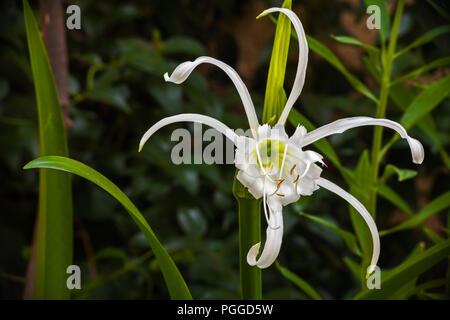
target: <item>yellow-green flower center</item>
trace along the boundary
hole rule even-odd
[[[259,152],[260,158],[261,163],[260,164],[265,170],[272,167],[278,169],[280,169],[282,165],[286,144],[279,140],[273,139],[267,139],[260,142],[257,147]]]

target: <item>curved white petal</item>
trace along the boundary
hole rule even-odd
[[[239,170],[236,178],[245,186],[246,186],[250,194],[252,194],[255,199],[258,199],[262,197],[264,193],[264,178],[260,177],[254,177],[248,174],[244,171],[243,170]]]
[[[198,114],[184,113],[186,114],[181,114],[164,118],[159,121],[147,130],[141,139],[139,146],[139,150],[140,152],[145,143],[156,131],[165,126],[173,123],[180,122],[195,122],[205,124],[215,129],[223,134],[232,141],[236,144],[239,137],[234,131],[221,122],[211,117],[203,115]]]
[[[255,135],[259,124],[253,103],[247,88],[240,77],[235,70],[225,63],[216,59],[206,56],[202,56],[193,61],[184,62],[177,66],[170,77],[168,73],[164,74],[164,80],[178,84],[179,84],[185,81],[194,69],[200,64],[205,63],[213,64],[223,70],[229,77],[235,85],[243,103],[250,127]]]
[[[253,266],[257,266],[262,269],[270,266],[276,259],[279,253],[282,241],[283,231],[283,227],[282,206],[278,205],[272,212],[270,216],[270,224],[273,226],[268,226],[266,233],[266,240],[263,251],[260,256],[258,260],[256,258],[258,254],[261,243],[258,243],[251,247],[247,255],[247,261],[249,265]],[[272,227],[274,226],[278,227],[275,229]]]
[[[310,144],[329,135],[341,133],[349,129],[357,127],[375,125],[387,127],[396,131],[402,138],[406,139],[410,147],[413,160],[413,162],[419,164],[423,162],[424,156],[424,150],[422,144],[417,140],[409,136],[404,128],[398,123],[390,120],[367,117],[352,117],[338,120],[323,126],[310,132],[305,135],[302,143],[302,147]]]
[[[302,145],[303,138],[306,133],[307,132],[305,127],[303,126],[298,125],[293,135],[289,138],[289,142],[293,144],[298,146]]]
[[[308,46],[304,30],[302,24],[296,14],[292,11],[288,9],[282,8],[269,8],[260,14],[258,18],[274,12],[280,12],[286,15],[291,21],[294,27],[298,37],[299,45],[299,58],[297,70],[292,90],[287,101],[283,111],[279,118],[278,123],[285,125],[286,120],[293,105],[296,101],[300,95],[303,88],[306,74],[306,69],[308,61]]]
[[[340,196],[354,207],[356,211],[358,211],[367,224],[371,233],[373,242],[373,250],[369,273],[373,270],[377,263],[379,257],[380,249],[380,242],[377,227],[371,215],[361,203],[353,196],[335,184],[323,178],[316,179],[318,185]]]

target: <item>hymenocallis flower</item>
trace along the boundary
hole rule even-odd
[[[284,126],[292,106],[298,98],[303,88],[308,58],[308,47],[304,31],[300,20],[291,10],[282,8],[270,8],[262,13],[259,17],[275,12],[283,13],[290,19],[298,36],[299,46],[299,61],[293,87],[277,124],[271,127],[267,124],[260,125],[248,90],[236,71],[228,65],[211,57],[200,57],[194,61],[185,62],[176,67],[171,76],[166,73],[163,78],[167,81],[179,84],[185,81],[193,70],[202,63],[212,64],[223,70],[233,82],[242,100],[253,137],[240,136],[220,121],[205,115],[187,113],[164,118],[155,124],[145,133],[140,142],[140,150],[149,138],[162,127],[175,122],[193,122],[202,123],[214,128],[233,141],[236,147],[235,164],[239,170],[237,178],[257,200],[262,198],[264,211],[267,222],[266,241],[262,252],[258,258],[260,243],[253,245],[247,254],[247,262],[260,268],[267,268],[274,262],[278,255],[281,246],[283,234],[283,223],[282,210],[283,206],[298,201],[301,195],[310,195],[321,186],[343,198],[359,212],[369,227],[373,242],[372,258],[368,273],[372,273],[378,261],[380,245],[377,227],[369,212],[356,198],[333,183],[321,177],[322,169],[318,164],[323,164],[322,156],[314,151],[304,150],[304,148],[316,141],[329,135],[341,133],[349,129],[362,126],[383,126],[394,130],[408,142],[412,155],[413,162],[420,164],[424,157],[424,149],[419,141],[410,137],[401,125],[391,120],[366,117],[353,117],[335,121],[310,132],[300,125],[296,129],[294,134],[289,138],[285,131]]]

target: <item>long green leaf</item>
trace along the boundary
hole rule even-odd
[[[450,161],[449,157],[447,153],[443,147],[438,135],[435,122],[431,114],[426,114],[417,124],[418,128],[426,135],[428,136],[435,146],[439,151],[444,162],[450,168]],[[390,98],[394,101],[394,105],[399,109],[403,111],[409,106],[416,96],[409,88],[402,84],[398,84],[394,86],[391,86],[389,92]]]
[[[450,76],[447,76],[431,84],[421,91],[414,99],[405,111],[400,121],[401,124],[407,129],[414,125],[414,124],[424,116],[431,112],[441,102],[450,94]]]
[[[354,261],[350,258],[348,257],[344,257],[344,261],[346,265],[348,268],[357,279],[359,279],[362,272],[361,267],[358,263]]]
[[[307,39],[309,48],[317,54],[324,58],[326,60],[339,71],[343,74],[354,88],[368,98],[378,104],[378,100],[372,93],[359,79],[349,72],[334,53],[329,49],[313,37],[306,35]]]
[[[431,202],[424,208],[418,213],[411,218],[397,226],[393,228],[386,230],[381,231],[379,235],[386,235],[397,231],[409,229],[419,226],[422,223],[428,218],[434,214],[438,213],[450,206],[450,190],[435,199]]]
[[[388,186],[384,184],[379,186],[378,185],[377,191],[381,196],[389,201],[400,209],[404,212],[411,216],[414,214],[413,212],[406,201],[401,198],[401,196]]]
[[[337,41],[341,43],[359,46],[364,48],[366,51],[375,53],[379,54],[379,52],[380,50],[376,47],[369,45],[365,44],[357,39],[353,37],[347,36],[339,36],[331,35],[332,38]]]
[[[354,88],[368,98],[378,104],[378,100],[372,93],[359,79],[349,72],[334,53],[314,38],[308,35],[306,35],[307,40],[309,48],[317,54],[322,57],[326,60],[339,71],[343,74]],[[295,30],[292,30],[291,35],[296,39],[298,39]],[[272,21],[277,24],[277,19],[271,17]]]
[[[377,191],[381,196],[410,216],[414,216],[414,213],[404,199],[397,193],[392,189],[385,184],[381,184],[383,185],[378,186]],[[426,226],[422,225],[421,227],[422,231],[426,234],[431,241],[435,243],[438,243],[444,240],[444,239]],[[382,234],[379,235],[382,236]]]
[[[359,213],[350,205],[349,206],[350,216],[354,230],[358,239],[363,256],[362,265],[362,271],[360,279],[364,282],[364,270],[369,264],[370,257],[372,252],[372,238],[366,223]],[[365,150],[359,159],[357,167],[355,171],[355,184],[350,185],[350,193],[356,196],[361,203],[367,207],[369,190],[369,186],[366,182],[370,172],[370,165],[368,152]],[[375,212],[370,212],[370,213],[375,220]]]
[[[285,73],[291,35],[291,22],[285,15],[280,13],[276,29],[268,75],[264,102],[263,115],[263,123],[267,123],[273,118],[276,123],[284,107],[286,100],[283,87],[285,78]],[[284,0],[282,7],[285,8],[291,9],[292,4],[292,0]]]
[[[444,279],[437,279],[428,281],[417,286],[413,288],[408,292],[406,292],[405,297],[406,298],[419,294],[424,291],[438,287],[442,287],[448,284],[448,279],[442,278]]]
[[[73,248],[73,223],[71,186],[70,175],[60,172],[40,170],[37,246],[33,294],[34,299],[67,299],[71,296],[66,284],[67,276],[66,271],[68,266],[72,264]],[[68,152],[66,136],[59,99],[50,63],[32,10],[26,0],[23,0],[25,25],[33,78],[36,96],[38,112],[40,151],[41,156],[50,155],[68,156]]]
[[[397,289],[395,293],[394,293],[390,296],[389,297],[390,300],[403,300],[407,298],[410,291],[416,287],[416,283],[418,279],[418,276],[414,276],[416,277],[413,277],[405,284],[400,288]],[[425,246],[423,242],[419,242],[418,244],[403,262],[403,264],[406,263],[421,253],[423,253],[425,249]],[[392,271],[387,271],[390,272]]]
[[[442,159],[447,166],[450,167],[450,158],[446,151],[443,147],[438,135],[435,123],[433,118],[430,114],[426,114],[417,125],[422,132],[429,137],[435,146],[439,151]],[[394,80],[390,85],[389,96],[393,101],[395,106],[399,109],[403,111],[407,108],[411,102],[415,97],[415,94],[408,88],[404,85]],[[375,79],[380,83],[381,77],[379,68],[374,68],[366,57],[362,60],[364,60],[369,70],[372,74]],[[391,142],[387,144],[391,144],[398,138],[393,138]]]
[[[439,6],[432,0],[426,0],[429,5],[445,19],[450,22],[450,16],[443,8]]]
[[[311,298],[315,300],[322,300],[322,298],[313,287],[300,277],[281,265],[280,265],[277,260],[276,265],[276,267],[285,278],[289,280],[293,283],[303,291]]]
[[[427,32],[414,41],[409,45],[395,54],[395,58],[396,58],[412,49],[425,44],[431,41],[437,37],[443,34],[450,32],[450,25],[444,25],[431,30]]]
[[[298,215],[303,216],[332,230],[339,234],[343,239],[350,251],[356,255],[361,256],[361,251],[357,243],[357,240],[355,236],[350,232],[343,229],[328,221],[317,216],[310,215],[302,212],[301,211]]]
[[[422,74],[428,71],[442,66],[449,65],[450,63],[450,57],[443,57],[445,58],[438,59],[420,67],[398,78],[391,82],[391,86],[398,84],[417,77]]]
[[[424,272],[442,260],[450,255],[450,239],[437,244],[403,263],[391,271],[386,275],[381,277],[381,289],[377,290],[366,290],[355,296],[355,299],[383,299],[388,298],[391,296],[411,280]]]
[[[126,195],[112,182],[104,176],[95,170],[84,164],[75,160],[64,157],[56,156],[47,156],[33,160],[26,165],[23,169],[41,168],[54,169],[69,172],[82,177],[92,182],[102,188],[120,202],[130,215],[144,235],[149,243],[160,265],[168,289],[172,299],[192,299],[191,295],[185,282],[181,274],[167,251],[162,245],[141,213]]]

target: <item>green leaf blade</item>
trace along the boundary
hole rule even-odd
[[[172,299],[192,299],[191,295],[185,282],[181,274],[167,251],[162,245],[145,219],[136,207],[126,195],[112,182],[104,176],[95,170],[84,164],[75,160],[64,157],[56,156],[47,156],[33,160],[26,165],[23,169],[41,168],[52,169],[64,171],[77,175],[86,179],[97,185],[108,193],[121,203],[136,223],[140,230],[143,232],[160,264],[162,272]]]
[[[322,298],[313,287],[300,277],[281,265],[277,262],[276,261],[276,266],[277,268],[284,277],[289,280],[293,283],[308,295],[311,299],[316,300],[322,300]]]
[[[334,53],[324,45],[317,40],[311,36],[307,35],[307,39],[309,48],[317,54],[323,58],[344,75],[353,87],[362,94],[374,102],[378,104],[378,100],[373,94],[359,79],[349,72]]]
[[[413,279],[435,265],[443,259],[447,258],[450,254],[450,239],[445,241],[441,242],[409,259],[391,271],[384,277],[381,278],[381,290],[365,290],[355,296],[354,299],[384,299],[388,298]]]
[[[431,216],[449,207],[450,207],[450,191],[448,191],[433,200],[418,213],[414,215],[408,220],[393,228],[386,230],[381,231],[379,235],[386,235],[398,231],[410,229],[418,226]]]
[[[444,26],[437,27],[427,32],[414,41],[409,45],[400,51],[395,54],[395,57],[398,57],[403,54],[411,50],[412,49],[425,44],[433,40],[437,37],[446,33],[450,32],[450,25],[442,25]]]
[[[405,111],[400,121],[401,124],[407,129],[413,126],[418,121],[429,113],[443,101],[450,93],[450,76],[447,76],[434,82],[421,91],[411,102],[407,109]]]
[[[286,100],[283,87],[285,78],[285,73],[291,35],[291,23],[288,17],[280,13],[278,20],[269,68],[264,102],[263,115],[263,123],[267,123],[275,114],[275,122],[277,121],[284,107]],[[282,7],[284,8],[291,9],[292,4],[292,0],[284,0]]]
[[[350,250],[353,253],[358,256],[361,256],[361,251],[357,243],[356,237],[350,232],[343,229],[337,226],[333,223],[326,220],[317,216],[310,215],[302,212],[301,211],[298,215],[303,216],[332,230],[339,234],[343,239],[347,246]]]
[[[69,299],[70,293],[66,285],[67,275],[66,270],[68,266],[72,265],[73,247],[73,221],[71,183],[70,176],[65,173],[42,169],[39,176],[39,203],[36,257],[33,294],[34,299]],[[50,155],[68,156],[67,142],[60,103],[51,67],[39,29],[32,10],[27,1],[23,2],[25,24],[33,78],[36,96],[38,112],[40,151],[41,156]]]

